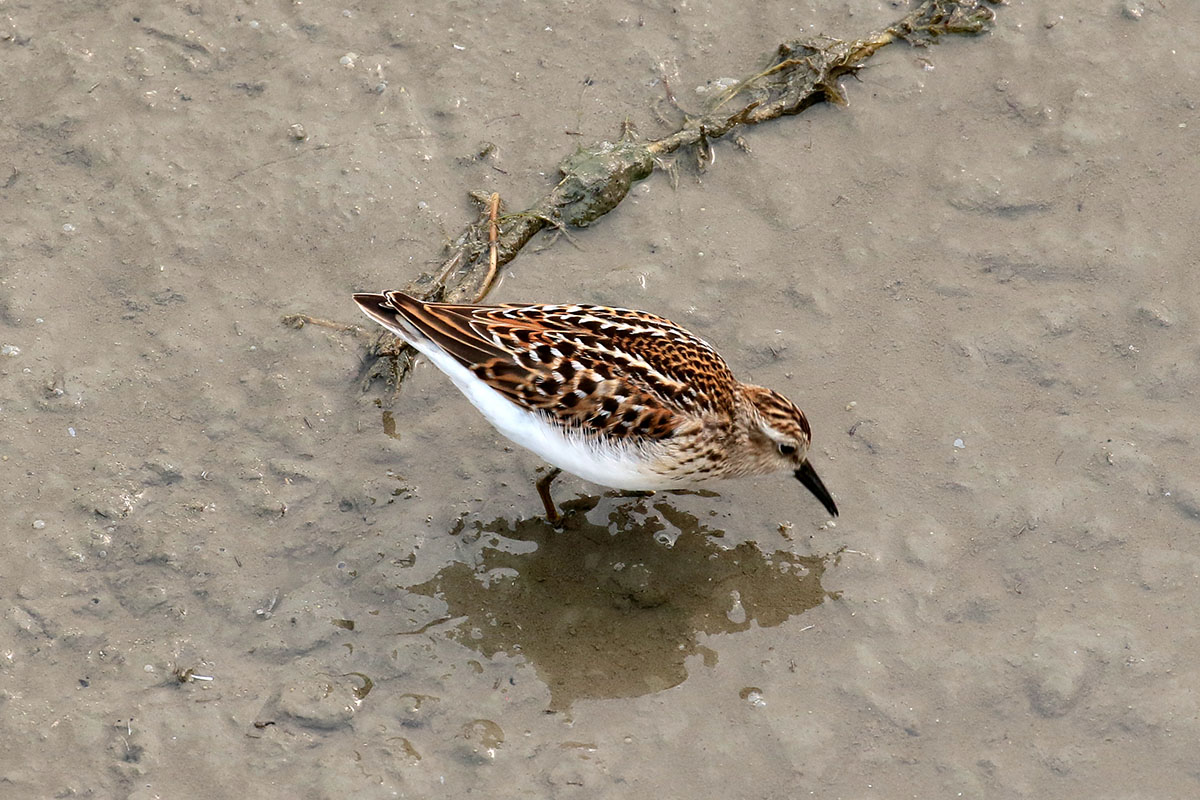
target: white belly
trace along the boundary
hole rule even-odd
[[[593,483],[620,490],[644,490],[666,488],[679,484],[647,468],[645,461],[638,458],[636,449],[606,444],[594,438],[585,438],[551,423],[542,415],[519,407],[482,381],[451,356],[423,337],[404,336],[410,343],[453,381],[467,398],[499,432],[515,443],[531,451],[550,464]]]

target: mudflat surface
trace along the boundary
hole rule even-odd
[[[559,158],[634,121],[645,136],[667,132],[664,77],[684,108],[755,68],[780,40],[822,33],[853,38],[901,15],[893,3],[574,3],[0,2],[0,793],[6,797],[592,797],[1194,797],[1199,793],[1200,367],[1198,256],[1200,55],[1183,32],[1200,30],[1200,5],[1180,0],[1001,5],[994,33],[928,48],[888,47],[845,84],[849,107],[822,107],[745,132],[750,154],[722,141],[706,173],[681,155],[676,186],[659,171],[600,223],[514,260],[490,297],[498,301],[596,302],[644,308],[681,322],[718,346],[741,378],[781,389],[806,409],[815,430],[814,461],[843,511],[835,526],[789,476],[717,485],[718,495],[620,498],[568,477],[555,486],[572,515],[561,533],[541,523],[536,459],[507,445],[432,366],[420,366],[390,409],[359,389],[362,352],[351,337],[279,323],[291,311],[358,323],[350,292],[398,287],[438,262],[443,243],[477,214],[468,190],[499,191],[514,210],[546,191]]]

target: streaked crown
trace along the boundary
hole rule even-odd
[[[763,423],[769,426],[768,435],[775,432],[779,436],[771,436],[775,441],[794,444],[800,449],[806,449],[811,440],[811,429],[804,412],[784,396],[773,390],[754,385],[742,384],[743,395],[750,401]]]

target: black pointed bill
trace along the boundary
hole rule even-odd
[[[832,497],[810,462],[806,460],[795,472],[795,476],[824,506],[833,517],[838,517],[838,509]]]

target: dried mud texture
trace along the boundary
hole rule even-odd
[[[53,3],[0,7],[0,611],[0,795],[19,797],[631,797],[838,797],[1189,797],[1197,794],[1200,568],[1197,246],[1199,55],[1176,36],[1200,24],[1190,3],[1008,3],[990,34],[921,50],[890,48],[842,87],[849,102],[747,130],[748,153],[718,141],[706,172],[681,154],[676,188],[665,173],[640,182],[616,211],[544,251],[535,242],[503,270],[494,300],[637,306],[677,321],[718,346],[739,376],[794,396],[813,422],[817,465],[843,511],[834,527],[790,477],[722,485],[718,496],[613,497],[571,478],[555,485],[569,513],[562,533],[541,526],[534,460],[498,438],[437,371],[420,363],[387,411],[359,392],[359,346],[338,334],[278,325],[289,311],[356,322],[350,292],[398,287],[440,263],[442,244],[479,213],[467,191],[498,192],[516,209],[547,192],[556,164],[579,144],[617,136],[626,117],[649,139],[676,129],[679,105],[698,112],[781,38],[861,35],[896,16],[888,3],[521,4],[484,4]]]

